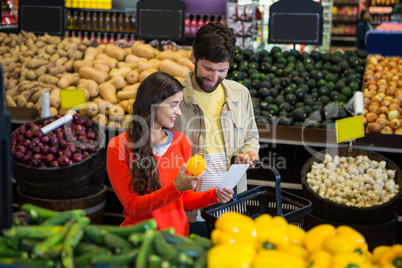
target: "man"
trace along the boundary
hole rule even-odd
[[[205,191],[218,186],[230,167],[232,157],[237,156],[237,163],[251,163],[250,167],[254,166],[253,161],[258,160],[259,142],[258,130],[255,122],[251,98],[248,89],[235,81],[224,80],[229,70],[229,65],[234,56],[236,39],[232,29],[220,23],[209,23],[199,29],[194,39],[191,59],[195,66],[195,70],[188,75],[182,83],[184,87],[184,97],[180,106],[182,114],[176,121],[174,129],[184,133],[189,137],[192,144],[192,153],[203,155],[207,163],[203,179],[196,186],[195,191]],[[191,211],[187,213],[190,223],[190,231],[208,237],[207,226],[197,211]],[[237,185],[237,191],[242,192],[247,190],[246,174]]]
[[[371,16],[368,9],[365,9],[361,11],[361,13],[357,28],[356,42],[355,46],[359,49],[365,49],[365,40],[367,31],[372,30],[372,27],[370,23],[371,17]]]

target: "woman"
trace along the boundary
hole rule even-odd
[[[367,31],[372,29],[372,27],[370,23],[371,17],[369,12],[368,9],[365,9],[361,11],[360,19],[358,23],[357,29],[356,42],[356,47],[359,49],[365,49],[365,39]]]
[[[172,226],[177,234],[188,235],[189,231],[189,225],[185,211],[206,207],[217,202],[226,203],[232,198],[233,190],[228,188],[222,189],[213,189],[200,193],[194,193],[194,188],[198,180],[202,179],[203,173],[198,176],[190,176],[185,173],[185,164],[191,156],[191,147],[187,137],[182,133],[166,130],[173,127],[176,119],[181,114],[180,105],[183,98],[183,87],[180,82],[170,75],[163,72],[155,72],[146,78],[140,85],[133,107],[133,117],[126,131],[111,140],[108,145],[107,152],[107,171],[112,187],[123,206],[125,219],[122,225],[130,225],[152,217],[157,221],[159,229],[165,229]]]

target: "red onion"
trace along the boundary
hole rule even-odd
[[[87,138],[91,140],[96,140],[96,134],[94,132],[90,132],[87,134]]]
[[[80,117],[78,114],[74,114],[73,116],[73,120],[76,121],[81,118]]]
[[[61,155],[65,155],[69,160],[72,156],[72,153],[68,150],[63,150],[65,151],[59,151],[60,156]]]
[[[34,137],[31,142],[32,143],[36,145],[40,143],[40,139],[38,137]]]
[[[41,148],[39,146],[35,146],[32,150],[32,153],[36,154],[40,154],[41,152]]]
[[[31,128],[33,125],[33,121],[28,121],[25,125],[26,128]]]
[[[78,125],[75,127],[76,131],[82,131],[83,130],[83,126],[82,125]]]
[[[44,136],[41,137],[41,142],[44,144],[48,144],[50,140],[49,136],[44,135]]]
[[[24,140],[20,142],[20,145],[27,147],[29,143],[30,144],[31,143],[30,140]]]
[[[56,137],[51,137],[50,139],[50,143],[54,146],[58,145],[59,143],[59,139]]]
[[[97,148],[94,146],[89,146],[87,149],[87,150],[90,154],[95,153]]]
[[[24,135],[26,137],[24,138],[31,139],[33,138],[33,134],[31,130],[27,130]]]
[[[23,157],[24,156],[22,152],[20,151],[16,151],[13,155],[14,160],[16,160],[20,161]]]
[[[41,153],[44,155],[48,154],[50,150],[49,151],[50,147],[48,145],[44,145],[42,148]]]
[[[64,154],[59,156],[57,161],[58,161],[59,166],[65,166],[69,164],[69,158]]]
[[[53,162],[55,160],[55,156],[51,154],[47,154],[46,157],[46,162],[49,163]]]
[[[63,139],[59,140],[59,143],[60,147],[65,148],[67,144],[67,141]]]
[[[73,156],[73,162],[78,162],[83,160],[83,156],[81,154],[75,153]]]
[[[58,149],[54,146],[53,146],[49,148],[49,153],[52,154],[56,155],[58,153]]]
[[[61,132],[57,132],[56,136],[58,137],[56,138],[63,139],[64,137],[64,132],[60,131]]]
[[[89,152],[86,151],[82,153],[82,155],[84,159],[88,157],[90,155]]]
[[[76,124],[79,125],[85,125],[86,122],[85,119],[81,118],[80,117],[77,121],[76,119]]]
[[[77,149],[76,146],[72,143],[67,143],[66,148],[67,151],[68,149],[71,153],[75,154],[73,153],[76,153]]]
[[[87,135],[85,131],[79,130],[81,131],[77,131],[77,135],[80,136],[85,136],[86,138],[86,134]]]
[[[58,161],[57,160],[53,160],[55,161],[50,162],[50,166],[53,167],[58,167],[59,165]]]
[[[26,130],[26,128],[24,125],[20,127],[19,130],[19,134],[25,134]]]
[[[22,157],[21,162],[26,164],[27,163],[31,160],[32,156],[29,152],[28,154],[26,154]]]
[[[89,120],[87,120],[85,124],[86,127],[89,128],[93,127],[94,126],[93,121]]]
[[[26,154],[27,150],[25,146],[20,145],[20,146],[17,147],[17,151],[22,152],[20,153]]]
[[[21,142],[25,140],[25,138],[23,134],[19,134],[17,138],[17,140]]]

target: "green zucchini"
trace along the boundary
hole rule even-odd
[[[13,257],[20,258],[28,258],[28,253],[24,251],[19,251],[2,246],[0,248],[0,258],[15,258]]]
[[[152,254],[151,256],[150,254],[148,261],[148,266],[146,267],[151,268],[160,268],[162,263],[162,258],[160,256]]]
[[[0,258],[0,263],[5,264],[20,266],[24,266],[43,267],[52,267],[54,266],[54,262],[51,260],[46,260],[36,259],[36,260],[28,258]]]
[[[160,231],[156,231],[155,233],[154,242],[154,246],[156,253],[164,258],[173,258],[177,257],[178,253],[170,244],[165,241]]]
[[[131,225],[126,226],[108,225],[93,225],[96,227],[100,229],[101,230],[105,230],[116,235],[118,235],[124,238],[126,238],[132,234],[133,233],[141,232],[142,233],[149,229],[156,230],[157,226],[156,220],[152,218],[152,219],[145,220],[139,223]]]
[[[105,230],[101,230],[101,233],[105,246],[109,249],[114,253],[120,254],[124,251],[132,248],[132,245],[125,239],[119,236],[109,232]]]
[[[204,250],[195,260],[193,264],[193,268],[203,268],[207,267],[207,256],[208,250]]]
[[[212,241],[209,239],[205,237],[200,236],[194,233],[193,233],[189,235],[189,238],[193,241],[198,245],[202,246],[203,248],[208,249],[212,247],[213,245]]]
[[[130,235],[127,239],[129,241],[135,246],[139,246],[142,242],[144,237],[144,233],[134,233]]]
[[[43,256],[47,250],[51,247],[56,245],[62,243],[66,234],[74,223],[75,219],[73,218],[68,221],[59,232],[51,236],[40,242],[34,247],[32,251],[32,255],[35,257]]]
[[[101,234],[101,230],[97,227],[93,225],[89,225],[85,227],[85,236],[87,237],[93,242],[99,245],[104,245],[104,242]]]
[[[28,238],[33,239],[44,239],[55,234],[61,230],[63,226],[43,226],[33,225],[31,226],[15,226],[5,232],[4,235],[7,237]]]
[[[76,247],[74,253],[74,254],[79,255],[89,253],[106,252],[107,254],[111,254],[111,251],[105,248],[106,247],[99,246],[99,245],[81,241],[80,242]]]
[[[89,218],[84,216],[77,219],[77,222],[74,223],[68,231],[63,242],[63,245],[61,253],[61,259],[64,267],[73,267],[73,252],[76,246],[77,246],[84,234],[84,230],[86,226],[90,223],[90,219]]]
[[[155,230],[146,230],[145,233],[142,244],[141,244],[137,258],[136,257],[135,267],[140,268],[146,268],[148,259],[151,254],[153,249],[152,248],[155,234]]]
[[[105,251],[99,251],[89,252],[79,255],[81,256],[74,257],[74,266],[77,267],[87,266],[91,266],[92,257],[93,258],[96,256],[110,256],[111,254],[111,252],[105,249],[103,250]]]
[[[73,218],[77,218],[81,217],[85,215],[85,211],[80,209],[76,209],[74,210],[64,211],[43,221],[40,225],[43,226],[49,226],[62,225],[66,223],[68,221]]]
[[[175,244],[182,244],[180,243],[190,244],[188,245],[196,244],[195,242],[187,237],[179,235],[173,234],[170,233],[165,231],[161,231],[163,237],[168,243]]]
[[[134,263],[135,258],[137,257],[139,253],[139,249],[131,249],[131,250],[120,254],[110,255],[112,256],[102,255],[98,255],[94,256],[91,260],[91,263],[96,266],[99,265],[121,266],[128,265]]]
[[[182,243],[180,244],[171,245],[179,252],[180,252],[184,253],[189,256],[193,258],[195,258],[199,257],[204,250],[204,249],[199,246],[195,244],[191,245],[192,244]]]
[[[34,205],[29,203],[26,203],[21,206],[22,210],[27,212],[29,214],[30,218],[29,220],[34,222],[38,222],[38,221],[47,219],[54,216],[58,214],[60,212],[58,212],[48,209]]]

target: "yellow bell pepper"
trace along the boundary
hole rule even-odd
[[[326,239],[335,235],[335,228],[333,225],[327,224],[320,224],[308,230],[303,240],[303,244],[307,250],[310,254],[322,249],[323,249],[323,245]]]
[[[262,248],[267,249],[279,249],[284,250],[289,247],[288,228],[288,222],[283,217],[279,216],[273,216],[271,220],[266,220],[266,225],[261,224],[261,221],[257,221],[257,235],[258,233],[257,239],[259,244]]]
[[[305,260],[291,253],[285,251],[279,250],[267,250],[261,249],[257,255],[253,264],[253,268],[265,268],[269,267],[282,268],[305,268],[306,264]],[[224,267],[230,267],[228,266],[221,266]]]
[[[373,266],[365,257],[359,254],[357,254],[353,252],[349,252],[347,253],[343,253],[337,254],[333,256],[332,261],[331,268],[372,268]]]
[[[385,245],[381,245],[374,248],[372,254],[372,261],[375,265],[376,264],[378,263],[380,258],[382,254],[390,250],[391,248],[391,246]]]
[[[207,258],[208,268],[220,268],[224,267],[241,268],[246,268],[251,267],[253,260],[255,256],[255,248],[247,244],[234,244],[236,245],[228,244],[222,244],[215,246],[210,249],[207,254]]]
[[[378,259],[378,263],[377,263],[381,268],[388,267],[392,267],[401,268],[402,266],[402,244],[396,244],[394,245],[393,245],[387,250],[380,255]]]
[[[335,236],[339,236],[348,241],[353,251],[357,253],[364,254],[368,252],[368,245],[363,235],[352,227],[344,225],[343,225],[336,227],[336,231]]]
[[[296,245],[301,246],[303,245],[303,240],[306,234],[306,231],[301,228],[297,226],[292,224],[288,224],[287,229],[289,230],[287,230],[289,242]]]
[[[290,244],[286,250],[286,251],[291,253],[297,256],[303,258],[301,259],[307,260],[309,255],[307,251],[304,247],[293,244]]]
[[[309,257],[309,261],[307,267],[308,268],[330,268],[331,266],[332,259],[332,255],[328,252],[324,250],[320,250],[313,252]]]
[[[223,214],[220,218],[216,220],[215,224],[215,228],[230,233],[241,233],[245,235],[247,235],[251,237],[256,237],[257,235],[254,220],[247,216],[234,212],[228,212]]]

